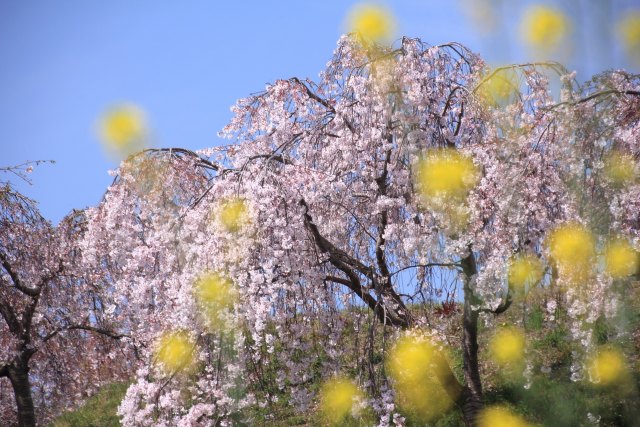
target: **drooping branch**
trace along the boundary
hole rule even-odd
[[[11,305],[0,296],[0,313],[4,319],[8,326],[11,333],[18,335],[22,329],[13,309]]]
[[[129,338],[131,335],[117,333],[106,329],[92,326],[88,325],[70,325],[58,328],[51,332],[42,339],[43,342],[46,342],[55,337],[60,333],[64,331],[73,330],[83,330],[96,333],[102,335],[115,339]]]
[[[388,221],[388,214],[387,209],[383,209],[379,214],[378,235],[375,252],[378,267],[382,276],[389,279],[390,275],[385,256],[385,240],[384,235]],[[375,180],[378,188],[378,197],[382,197],[387,195],[387,188],[388,166],[391,156],[391,150],[387,150],[383,164],[383,170],[380,176]],[[393,137],[390,135],[387,138],[388,140]]]
[[[338,265],[344,266],[350,269],[355,269],[367,277],[372,277],[376,273],[372,267],[367,266],[357,259],[349,255],[345,252],[338,248],[325,238],[322,236],[310,215],[308,206],[305,200],[301,199],[299,203],[304,209],[304,224],[306,229],[310,232],[317,247],[324,253],[329,254],[331,262],[339,268]]]
[[[357,294],[371,308],[382,323],[402,328],[408,328],[410,324],[409,312],[395,292],[391,289],[386,289],[384,293],[390,296],[397,307],[390,309],[386,303],[381,292],[377,301],[363,287],[356,271],[369,278],[374,286],[379,287],[380,281],[373,268],[365,265],[361,262],[338,248],[322,236],[308,211],[308,206],[302,198],[299,203],[304,207],[304,226],[310,234],[315,244],[323,254],[327,254],[332,265],[344,273],[350,280],[342,279],[335,282],[345,284]]]
[[[25,294],[29,296],[34,297],[38,296],[40,292],[40,288],[31,288],[23,284],[18,274],[14,270],[10,264],[8,259],[4,253],[0,251],[0,260],[3,267],[8,274],[11,278],[15,287],[19,290]]]
[[[296,83],[303,88],[308,97],[319,103],[329,110],[331,113],[336,114],[335,108],[327,101],[316,94],[306,85],[299,80],[299,79],[294,77],[290,80]],[[354,134],[356,133],[355,127],[347,117],[341,116],[342,119],[349,130]]]

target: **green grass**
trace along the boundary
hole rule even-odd
[[[119,418],[116,414],[118,405],[124,396],[129,384],[124,383],[117,383],[105,386],[95,395],[88,399],[86,403],[81,407],[74,411],[65,412],[53,421],[50,427],[115,427],[120,426]]]

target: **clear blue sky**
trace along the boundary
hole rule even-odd
[[[264,89],[266,83],[293,76],[316,78],[327,62],[344,27],[345,16],[356,2],[343,0],[323,1],[126,1],[68,0],[62,1],[0,0],[0,166],[16,165],[27,160],[54,159],[57,164],[40,166],[32,173],[33,186],[11,179],[18,189],[39,202],[43,214],[55,223],[73,208],[81,208],[98,203],[112,179],[106,172],[116,166],[104,153],[95,132],[96,119],[110,106],[122,102],[134,103],[146,111],[156,147],[176,146],[196,149],[219,145],[217,133],[231,118],[229,109],[236,99]],[[518,46],[514,27],[521,9],[503,2],[505,21],[503,32],[482,39],[462,12],[459,1],[423,0],[404,0],[385,3],[394,13],[399,24],[398,34],[419,37],[432,44],[455,40],[465,44],[494,62],[521,61],[526,55]],[[590,70],[625,65],[619,54],[600,49],[604,56],[591,55],[577,66]],[[580,13],[579,7],[592,1],[567,1],[570,13]],[[590,41],[591,33],[583,32],[586,47],[602,43],[602,38]],[[635,2],[619,0],[617,8],[623,11]]]

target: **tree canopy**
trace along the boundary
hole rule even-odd
[[[397,49],[381,48],[345,35],[317,82],[296,78],[275,81],[263,91],[237,102],[234,119],[222,132],[233,144],[194,152],[183,149],[147,150],[124,161],[102,203],[84,213],[87,222],[80,246],[83,269],[96,274],[110,297],[100,303],[100,320],[127,335],[138,351],[137,373],[119,409],[123,425],[229,425],[255,422],[245,409],[273,405],[286,394],[288,404],[302,411],[320,404],[330,424],[368,412],[381,426],[434,421],[446,411],[458,406],[467,425],[491,425],[489,420],[518,418],[503,408],[486,406],[478,357],[490,355],[504,368],[526,378],[534,367],[526,352],[526,332],[521,323],[498,329],[488,353],[479,353],[479,322],[494,326],[500,315],[535,291],[550,323],[562,312],[576,346],[572,357],[571,380],[615,384],[624,368],[625,352],[615,346],[600,348],[593,331],[598,319],[616,319],[627,303],[624,294],[636,285],[640,244],[640,184],[638,180],[640,121],[640,78],[621,71],[607,72],[580,86],[558,63],[531,63],[492,69],[477,55],[455,43],[433,47],[405,37]],[[451,346],[429,316],[429,307],[446,296],[459,303],[462,309],[460,347],[462,369],[456,368]],[[349,346],[341,338],[346,331],[353,331],[368,344]],[[319,392],[311,387],[319,377],[326,382]],[[551,94],[553,85],[559,86],[559,101]],[[616,322],[622,337],[625,324]]]

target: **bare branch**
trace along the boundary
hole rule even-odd
[[[32,297],[37,297],[40,292],[40,288],[31,288],[23,284],[17,273],[13,269],[8,259],[5,254],[0,251],[0,260],[2,265],[11,278],[15,287],[23,293]]]

